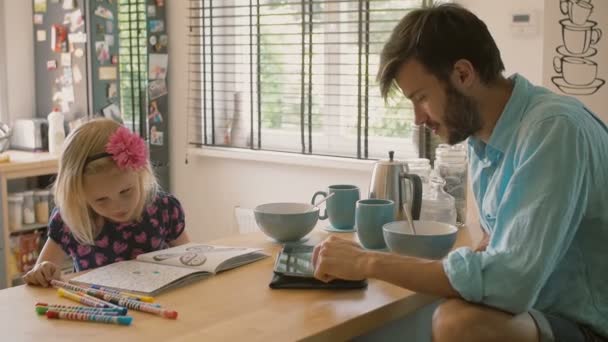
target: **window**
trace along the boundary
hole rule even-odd
[[[393,99],[387,106],[381,97],[375,80],[379,61],[379,54],[392,29],[408,10],[426,4],[425,0],[226,0],[221,2],[209,0],[190,0],[189,69],[189,144],[197,146],[222,146],[368,159],[386,158],[388,150],[394,150],[399,159],[418,157],[419,134],[413,123],[413,109],[406,98]]]

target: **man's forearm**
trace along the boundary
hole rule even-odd
[[[420,259],[390,254],[371,252],[368,260],[365,266],[365,273],[368,278],[373,278],[385,281],[412,291],[430,294],[443,297],[460,297],[459,293],[452,287],[444,270],[441,261]]]

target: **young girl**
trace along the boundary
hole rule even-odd
[[[68,255],[72,258],[76,272],[134,258],[140,254],[186,243],[190,241],[185,231],[184,213],[178,200],[170,194],[157,191],[157,184],[147,154],[145,143],[142,138],[110,119],[97,119],[88,122],[73,131],[66,139],[54,188],[56,207],[49,220],[47,240],[34,268],[24,276],[24,282],[33,285],[49,286],[50,280],[60,278],[60,266]]]

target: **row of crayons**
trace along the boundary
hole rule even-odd
[[[51,281],[52,286],[58,289],[59,296],[75,301],[85,306],[50,305],[45,303],[36,303],[36,312],[40,315],[45,315],[50,319],[61,319],[86,321],[125,325],[130,325],[133,319],[131,316],[126,316],[128,309],[154,314],[171,319],[176,319],[178,315],[176,311],[165,309],[153,302],[154,298],[150,297],[121,292],[101,287],[87,288],[56,280]]]

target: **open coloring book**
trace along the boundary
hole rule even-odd
[[[239,247],[228,247],[192,243],[140,255],[134,260],[118,262],[95,269],[70,280],[74,283],[88,285],[93,284],[129,292],[134,292],[151,295],[155,295],[162,291],[205,277],[261,259],[267,256],[260,249]]]

